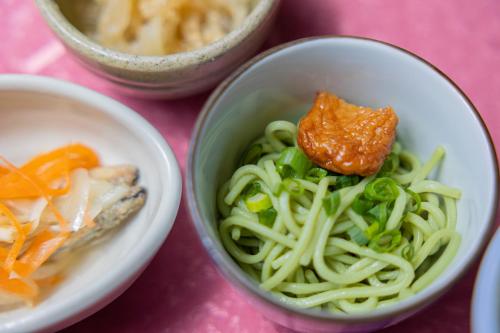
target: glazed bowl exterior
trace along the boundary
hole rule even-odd
[[[481,263],[478,275],[475,284],[471,310],[471,319],[472,329],[474,333],[488,332],[491,333],[500,333],[500,262],[499,258],[500,248],[500,228],[497,228],[496,233],[489,244]]]
[[[188,96],[204,91],[214,86],[255,53],[267,36],[275,17],[280,0],[261,0],[257,2],[251,13],[239,28],[235,29],[221,39],[202,48],[193,51],[161,56],[140,56],[123,53],[104,47],[93,41],[74,26],[67,18],[79,14],[69,15],[73,12],[87,12],[80,9],[81,5],[93,3],[86,0],[35,0],[42,15],[52,30],[70,52],[89,70],[113,83],[114,87],[125,94],[145,98],[170,99]]]
[[[172,228],[178,210],[181,194],[181,178],[176,159],[172,151],[161,135],[143,118],[127,107],[105,96],[71,83],[44,77],[24,75],[0,75],[0,112],[2,119],[0,123],[0,153],[18,165],[35,155],[71,143],[80,142],[95,149],[103,165],[130,164],[137,166],[140,174],[139,184],[146,188],[147,196],[145,204],[138,213],[97,245],[90,248],[72,264],[63,281],[45,298],[32,308],[26,307],[0,313],[0,333],[19,332],[52,331],[61,329],[94,313],[112,301],[128,288],[144,269],[163,243]]]
[[[190,147],[187,174],[187,196],[191,214],[200,238],[211,257],[226,279],[257,307],[265,316],[279,324],[295,330],[307,332],[367,332],[392,325],[419,311],[434,301],[454,284],[478,256],[492,226],[498,200],[498,166],[492,141],[479,114],[465,94],[439,70],[414,54],[392,45],[370,39],[342,36],[333,36],[299,40],[274,48],[255,58],[236,71],[218,87],[205,105],[196,125]],[[446,157],[441,167],[432,176],[444,183],[462,189],[463,195],[458,204],[458,218],[457,229],[462,237],[461,245],[455,258],[442,274],[429,286],[417,294],[396,304],[364,314],[344,315],[297,309],[283,304],[263,290],[246,275],[223,248],[217,230],[216,192],[221,184],[230,178],[244,149],[256,138],[262,135],[266,125],[273,120],[297,121],[311,106],[316,92],[327,90],[355,104],[376,107],[391,105],[399,116],[398,140],[422,160],[426,160],[439,144],[446,148]]]

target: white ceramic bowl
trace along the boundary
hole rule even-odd
[[[197,122],[190,148],[187,176],[187,189],[190,211],[201,239],[216,264],[228,280],[252,300],[267,317],[280,324],[300,331],[315,332],[353,332],[373,330],[389,326],[415,313],[436,299],[452,286],[478,255],[492,225],[498,197],[498,168],[492,141],[477,111],[462,91],[441,72],[421,58],[394,46],[373,40],[350,37],[322,37],[295,41],[275,48],[253,59],[224,81],[208,100]],[[400,142],[424,161],[438,145],[444,145],[448,153],[436,177],[446,184],[462,189],[464,195],[458,204],[458,230],[463,237],[458,253],[450,265],[433,283],[416,295],[398,303],[366,314],[348,315],[336,315],[288,307],[262,290],[241,270],[224,249],[217,234],[216,190],[235,170],[239,156],[251,141],[261,135],[269,121],[281,119],[297,121],[311,105],[318,90],[331,91],[353,103],[375,107],[392,105],[400,117],[398,131]]]
[[[109,98],[87,89],[70,83],[48,78],[22,75],[0,75],[0,154],[9,158],[15,163],[20,163],[37,153],[71,142],[82,142],[96,149],[102,159],[102,164],[129,163],[137,166],[140,171],[140,184],[147,189],[148,196],[144,207],[113,236],[92,250],[74,265],[66,279],[58,286],[54,292],[34,308],[24,308],[0,313],[0,332],[52,331],[69,325],[90,315],[106,305],[123,292],[139,275],[163,243],[172,226],[178,209],[181,192],[181,178],[175,156],[160,134],[143,118],[125,106]]]
[[[473,332],[478,333],[486,332],[491,333],[500,333],[500,244],[500,229],[497,229],[496,233],[488,247],[482,261],[475,285],[472,307],[472,324]]]

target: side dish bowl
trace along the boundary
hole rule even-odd
[[[270,319],[281,325],[300,331],[315,332],[358,332],[374,330],[392,325],[412,315],[434,301],[455,283],[478,256],[492,226],[498,197],[498,166],[492,141],[478,112],[462,91],[438,69],[412,53],[392,45],[364,38],[336,36],[304,39],[276,47],[253,59],[234,73],[217,88],[205,105],[196,125],[190,148],[187,175],[187,196],[191,214],[200,238],[215,263],[226,279],[246,296]],[[450,186],[460,188],[464,194],[458,203],[458,219],[457,230],[463,238],[457,255],[443,273],[424,290],[398,303],[363,314],[346,315],[326,313],[314,310],[302,310],[285,305],[263,290],[246,275],[224,249],[217,232],[218,216],[216,208],[216,191],[236,168],[240,156],[250,142],[261,135],[269,122],[282,119],[296,122],[311,106],[316,92],[322,90],[332,92],[354,104],[375,107],[391,105],[399,116],[398,140],[421,159],[426,160],[438,145],[443,145],[447,153],[442,166],[432,176]]]
[[[245,20],[241,26],[214,43],[193,51],[161,56],[138,56],[115,51],[100,45],[83,34],[79,29],[84,22],[95,21],[95,13],[86,9],[95,2],[84,0],[57,0],[37,0],[36,2],[45,20],[69,51],[75,55],[77,59],[91,71],[111,81],[124,93],[140,97],[163,98],[177,98],[194,94],[208,89],[223,79],[237,67],[252,56],[258,49],[266,37],[270,29],[279,5],[279,0],[262,0],[258,1],[250,14]]]
[[[478,275],[476,280],[472,305],[472,318],[471,320],[473,332],[478,333],[483,332],[500,333],[500,261],[498,256],[500,252],[500,229],[497,230],[488,247],[483,258]]]
[[[18,165],[38,153],[73,142],[80,142],[94,148],[100,156],[103,165],[118,164],[134,164],[140,171],[139,183],[147,189],[147,200],[141,211],[101,243],[89,249],[78,261],[73,264],[64,280],[44,299],[32,308],[25,307],[0,313],[0,332],[56,331],[86,317],[108,304],[130,286],[147,265],[164,241],[174,222],[181,196],[181,177],[174,154],[162,137],[147,121],[130,109],[109,98],[85,88],[70,83],[48,78],[23,75],[0,75],[0,112],[2,119],[0,126],[0,153]]]

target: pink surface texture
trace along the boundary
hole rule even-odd
[[[488,126],[496,145],[500,147],[500,3],[496,0],[442,0],[438,1],[402,0],[377,1],[373,0],[283,0],[275,27],[264,48],[302,37],[329,34],[343,34],[370,37],[392,43],[416,53],[437,66],[458,84],[475,104]],[[105,331],[110,332],[209,332],[290,333],[287,329],[276,326],[253,309],[218,273],[200,244],[189,217],[184,197],[173,230],[155,258],[139,279],[119,298],[98,313],[65,330],[69,332]],[[209,93],[176,101],[147,101],[124,97],[115,93],[106,81],[96,77],[80,66],[65,50],[45,24],[32,1],[20,0],[0,0],[0,14],[2,25],[0,32],[0,73],[27,73],[51,76],[77,83],[117,99],[140,113],[162,133],[175,152],[184,176],[190,135],[196,118]],[[473,285],[477,270],[477,262],[451,291],[426,310],[399,324],[382,331],[387,333],[404,332],[470,332],[470,307]]]

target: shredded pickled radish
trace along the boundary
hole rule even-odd
[[[24,221],[30,222],[33,230],[37,229],[41,218],[41,216],[47,205],[47,201],[43,198],[37,199],[27,199],[7,200],[3,203],[16,215],[19,220]],[[0,227],[0,233],[1,235],[2,230]],[[0,235],[0,238],[0,242],[2,238]]]
[[[78,168],[71,174],[70,179],[72,186],[67,195],[58,198],[53,202],[59,209],[62,215],[70,224],[72,231],[77,231],[85,225],[85,216],[87,209],[89,199],[90,185],[88,170],[83,168]]]
[[[12,272],[12,268],[15,262],[17,257],[20,253],[21,249],[24,244],[26,237],[26,233],[30,228],[29,224],[27,230],[23,227],[14,214],[4,205],[0,203],[0,212],[4,215],[11,221],[13,225],[16,230],[17,235],[14,243],[9,250],[6,257],[3,262],[3,268],[8,272]]]

